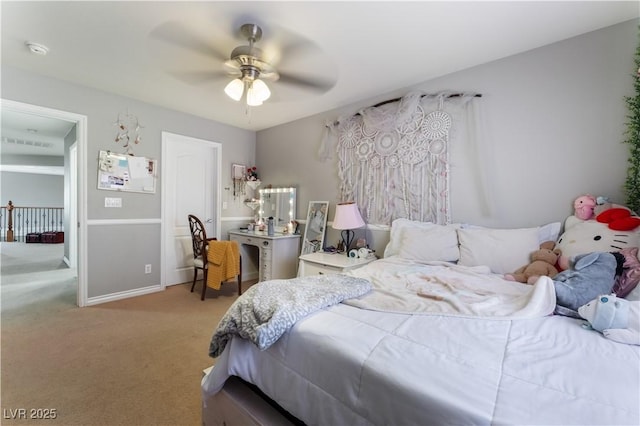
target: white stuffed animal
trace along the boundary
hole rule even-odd
[[[580,316],[588,321],[591,328],[600,332],[607,338],[617,342],[636,345],[640,345],[640,302],[630,301],[616,297],[614,293],[610,295],[602,295],[577,309]]]

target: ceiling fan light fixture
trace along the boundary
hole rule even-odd
[[[259,90],[257,90],[254,86],[254,84],[252,84],[248,87],[246,95],[246,101],[248,106],[259,106],[263,104],[263,99]]]
[[[224,90],[227,95],[231,98],[236,101],[240,101],[242,97],[244,90],[244,82],[238,78],[233,80],[227,84]]]
[[[251,89],[247,92],[247,105],[250,106],[259,106],[263,104],[263,101],[255,95]]]
[[[257,79],[252,82],[251,89],[255,94],[258,97],[263,101],[267,100],[271,94],[270,90],[267,85],[262,79]]]

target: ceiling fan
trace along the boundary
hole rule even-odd
[[[197,35],[190,30],[174,21],[163,24],[150,33],[153,37],[207,56],[221,62],[220,67],[203,71],[173,73],[190,84],[213,80],[230,80],[226,85],[224,91],[232,99],[236,101],[244,100],[248,106],[258,106],[271,97],[271,90],[266,81],[275,89],[279,86],[289,86],[323,93],[335,86],[335,79],[333,75],[318,77],[318,71],[314,69],[309,70],[309,63],[314,63],[306,59],[298,64],[301,71],[289,71],[275,68],[282,66],[273,58],[267,58],[264,51],[255,45],[262,40],[263,29],[256,23],[246,23],[240,26],[239,35],[248,42],[234,48],[228,56],[220,53],[220,49],[211,45],[209,40]],[[285,39],[280,41],[279,56],[289,64],[289,69],[294,68],[290,65],[296,61],[291,58],[300,54],[317,55],[320,51],[313,43],[291,33],[286,33]]]
[[[263,51],[253,45],[262,39],[262,29],[256,24],[245,24],[240,27],[240,34],[248,39],[249,45],[244,45],[236,47],[232,52],[229,59],[224,64],[230,75],[239,76],[226,85],[225,92],[228,96],[236,101],[240,101],[244,93],[247,105],[252,106],[259,106],[270,97],[271,93],[264,80],[277,81],[280,77],[277,71],[267,62],[263,58]]]

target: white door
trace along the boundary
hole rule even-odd
[[[221,154],[221,144],[209,141],[163,132],[162,136],[164,169],[162,173],[163,213],[163,285],[172,285],[193,281],[193,254],[188,219],[189,213],[197,216],[205,225],[207,236],[220,239],[220,215],[219,190]]]

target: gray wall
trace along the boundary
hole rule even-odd
[[[51,175],[30,173],[14,172],[1,172],[1,191],[3,205],[11,200],[15,206],[24,207],[64,207],[63,203],[64,185],[64,177],[60,175]]]
[[[623,144],[627,111],[624,96],[633,96],[634,55],[638,40],[638,20],[633,20],[544,47],[434,79],[413,87],[385,94],[321,114],[258,132],[256,152],[264,183],[295,185],[299,188],[297,217],[303,219],[309,200],[330,200],[329,221],[333,219],[338,194],[337,161],[321,162],[316,158],[324,123],[384,100],[395,98],[415,89],[431,93],[446,90],[478,92],[483,94],[481,101],[487,138],[492,150],[484,153],[489,159],[490,213],[483,213],[473,185],[477,175],[458,167],[464,153],[452,146],[452,179],[451,184],[452,218],[454,222],[466,222],[495,227],[535,226],[552,221],[561,221],[572,212],[573,199],[584,193],[608,196],[613,202],[624,203],[623,185],[627,169],[628,146]],[[388,239],[388,233],[370,230],[365,235],[380,254]],[[337,242],[339,237],[329,226],[328,245]],[[282,164],[282,152],[297,160]]]
[[[115,225],[90,226],[88,230],[88,239],[93,247],[101,245],[109,247],[108,251],[104,249],[100,250],[100,256],[88,256],[88,269],[90,273],[88,292],[88,297],[93,298],[113,293],[126,292],[130,290],[158,285],[161,271],[159,267],[152,268],[152,274],[139,273],[142,264],[160,265],[159,258],[159,252],[161,239],[159,225],[151,224],[129,225]],[[94,285],[95,281],[106,284],[104,286]]]
[[[104,197],[114,195],[109,191],[97,190],[97,158],[100,150],[121,151],[122,147],[114,142],[115,134],[114,123],[119,112],[127,112],[137,116],[142,126],[142,142],[135,146],[135,155],[159,159],[162,168],[161,149],[161,131],[222,143],[222,187],[229,186],[231,163],[255,164],[255,133],[104,92],[9,67],[2,66],[2,98],[84,115],[88,116],[87,183],[88,252],[80,254],[88,258],[88,297],[99,297],[160,284],[161,252],[160,240],[161,224],[135,223],[135,219],[159,220],[161,216],[161,178],[157,182],[156,194],[118,193],[122,200],[123,208],[104,208]],[[249,217],[250,210],[239,201],[230,197],[228,209],[222,211],[223,216],[236,217]],[[120,225],[104,224],[110,220],[132,220],[130,224]],[[154,273],[149,275],[144,274],[143,264],[152,264]],[[112,276],[117,267],[117,276]]]
[[[39,166],[64,166],[64,161],[62,156],[38,155],[27,155],[5,154],[3,153],[0,160],[0,164],[7,165],[26,165],[24,164]]]

